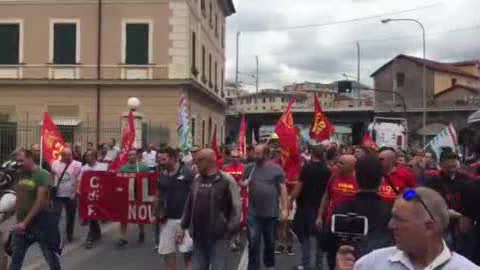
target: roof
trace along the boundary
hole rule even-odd
[[[476,65],[480,65],[480,60],[467,60],[469,61],[454,62],[450,63],[451,65],[458,66],[467,66]]]
[[[454,91],[458,89],[464,89],[472,93],[473,94],[480,94],[480,89],[475,88],[468,86],[462,85],[456,84],[458,85],[454,85],[446,89],[439,93],[435,94],[435,97],[438,97],[449,92]]]
[[[383,65],[373,73],[372,72],[371,77],[373,77],[395,61],[395,60],[402,59],[408,60],[415,63],[419,65],[423,65],[425,64],[427,68],[436,71],[448,73],[457,75],[476,79],[480,79],[480,77],[474,75],[468,72],[462,70],[454,65],[456,64],[443,63],[430,60],[425,60],[421,58],[400,54],[388,62]]]

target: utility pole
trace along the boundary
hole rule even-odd
[[[235,85],[238,91],[239,83],[239,44],[240,32],[239,30],[236,34],[236,63],[235,80]]]
[[[356,42],[357,48],[357,82],[360,82],[360,58],[361,60],[360,51],[360,45],[359,41]]]
[[[260,92],[259,91],[259,58],[260,57],[256,56],[256,93]]]

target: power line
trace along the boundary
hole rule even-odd
[[[370,42],[391,41],[395,41],[409,39],[415,39],[420,37],[417,35],[403,35],[405,36],[391,37],[376,38],[368,39],[358,39],[346,41],[339,42],[329,43],[329,45],[338,45],[353,44],[358,41],[362,43],[363,42]],[[441,34],[454,33],[480,30],[480,25],[476,25],[474,26],[454,29],[443,31],[431,32],[426,35],[428,37],[436,36]],[[285,52],[275,52],[271,53],[268,53],[268,55],[278,55],[285,54]],[[249,56],[258,54],[259,53],[255,53],[251,54],[246,54],[248,55],[243,54],[243,56]]]
[[[414,8],[408,9],[377,14],[369,16],[350,19],[346,20],[342,20],[329,22],[318,24],[312,24],[284,27],[278,27],[259,29],[249,29],[239,31],[241,32],[264,32],[271,31],[269,32],[295,30],[308,28],[312,28],[329,26],[348,23],[362,21],[367,20],[384,17],[390,15],[394,15],[406,13],[419,10],[431,8],[441,5],[442,3],[438,2],[429,5],[421,6]]]

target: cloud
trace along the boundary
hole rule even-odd
[[[361,80],[367,84],[372,84],[370,74],[391,58],[400,53],[418,56],[422,55],[422,46],[421,29],[414,22],[393,22],[384,25],[380,23],[380,18],[411,18],[421,20],[425,26],[427,34],[427,56],[438,61],[453,61],[480,58],[480,23],[477,12],[480,8],[480,0],[404,0],[400,1],[382,0],[337,0],[333,1],[301,0],[294,1],[288,0],[236,0],[237,14],[228,19],[227,48],[227,79],[235,79],[235,37],[237,31],[241,31],[239,69],[242,74],[239,79],[249,85],[254,85],[255,55],[260,58],[260,88],[277,88],[293,82],[311,81],[328,82],[341,79],[344,73],[356,76],[357,60],[356,42],[359,41],[361,49]],[[298,28],[281,30],[293,26],[304,26]],[[323,25],[309,28],[308,25]],[[364,20],[350,20],[371,17]],[[376,16],[382,14],[386,16]]]

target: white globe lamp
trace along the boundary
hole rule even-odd
[[[135,111],[139,108],[141,104],[140,100],[136,97],[130,97],[127,102],[127,107],[128,105],[129,110]]]

